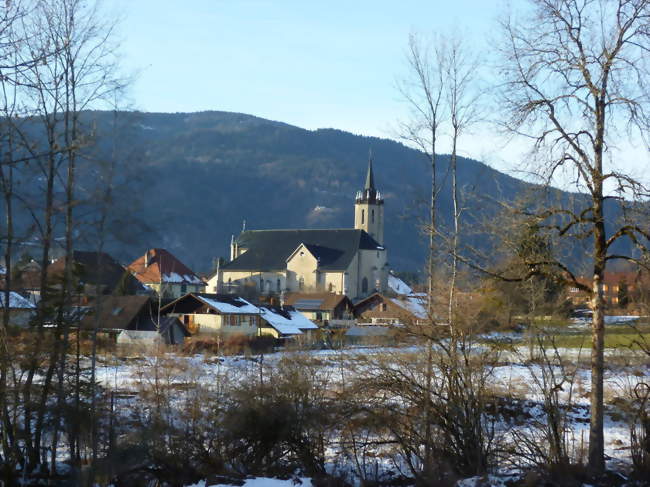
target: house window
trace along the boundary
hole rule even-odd
[[[264,281],[261,277],[260,279],[260,293],[263,293],[264,291]]]
[[[361,224],[364,224],[365,222],[365,210],[362,209],[361,214]]]
[[[304,278],[302,275],[299,279],[298,286],[301,291],[304,287]]]
[[[329,283],[328,289],[330,293],[333,292],[333,283]]]
[[[381,303],[381,311],[387,311],[387,307],[386,303]]]
[[[374,225],[375,219],[375,211],[374,208],[371,212],[371,220]]]
[[[281,281],[278,277],[276,284],[276,289],[279,294],[281,291]]]
[[[230,315],[229,319],[230,323],[230,326],[238,326],[239,323],[238,316],[234,315]]]
[[[180,290],[182,295],[186,294],[187,292],[187,285],[185,284],[181,284]]]
[[[364,277],[362,281],[362,293],[367,293],[368,291],[368,281],[367,277]]]
[[[228,290],[229,292],[232,288],[232,278],[229,278],[228,281]]]

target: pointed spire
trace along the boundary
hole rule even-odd
[[[375,189],[374,184],[374,179],[372,165],[372,149],[370,149],[369,152],[369,158],[368,167],[365,185],[363,190],[373,190]]]

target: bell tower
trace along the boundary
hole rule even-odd
[[[364,230],[376,240],[381,245],[383,245],[384,233],[384,202],[380,193],[376,189],[374,185],[374,179],[372,163],[372,156],[369,160],[365,184],[363,190],[357,192],[355,203],[355,223],[354,228]]]

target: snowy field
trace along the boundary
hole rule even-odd
[[[117,391],[137,402],[137,392],[145,390],[151,378],[151,371],[156,365],[170,373],[164,374],[166,383],[181,388],[195,383],[210,387],[226,376],[231,380],[247,380],[258,375],[260,368],[278,366],[286,358],[298,357],[317,362],[320,374],[326,374],[335,388],[337,381],[344,383],[360,370],[357,364],[365,362],[368,357],[405,357],[422,352],[420,348],[411,346],[402,348],[374,347],[355,347],[337,351],[331,350],[300,352],[280,352],[259,356],[239,356],[219,357],[204,355],[185,356],[169,353],[157,358],[149,356],[137,356],[99,361],[97,371],[97,379],[106,389]],[[502,435],[511,435],[513,427],[523,431],[533,424],[544,424],[543,396],[540,392],[541,384],[550,375],[559,384],[561,401],[567,405],[567,416],[570,422],[571,435],[576,443],[584,443],[588,437],[590,377],[588,366],[589,350],[559,349],[563,367],[543,367],[531,358],[531,352],[527,347],[519,346],[500,354],[498,362],[491,365],[488,374],[489,386],[495,393],[518,401],[521,414],[516,426],[510,423],[496,424]],[[622,398],[629,398],[636,384],[650,382],[650,363],[642,353],[629,350],[609,350],[605,375],[605,400],[607,413],[605,420],[605,444],[608,466],[624,470],[630,461],[630,429],[625,417],[616,407]],[[300,483],[306,487],[311,487],[310,480],[297,478],[288,480],[280,480],[264,478],[251,478],[245,482],[246,487],[289,487]],[[335,449],[329,452],[332,465],[340,462]],[[509,477],[505,475],[500,478],[494,477],[492,485],[499,485]],[[475,480],[469,479],[457,485],[468,486],[475,485]],[[195,487],[207,487],[214,484],[202,482]],[[166,368],[173,363],[173,370]]]

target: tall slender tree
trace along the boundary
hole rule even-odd
[[[585,286],[573,277],[566,262],[553,262],[554,266],[564,271],[573,285],[590,293],[593,313],[591,355],[591,415],[589,439],[589,466],[594,475],[604,471],[603,388],[604,311],[603,277],[608,263],[618,258],[638,262],[634,255],[621,255],[614,250],[619,240],[626,240],[643,250],[650,236],[645,222],[631,218],[616,228],[606,228],[606,223],[616,205],[627,215],[633,215],[638,206],[634,203],[648,195],[642,183],[617,169],[625,163],[616,149],[630,137],[647,147],[648,111],[650,100],[648,64],[650,57],[650,0],[529,0],[529,17],[507,18],[502,23],[504,38],[501,46],[503,87],[500,105],[507,111],[506,128],[533,141],[533,152],[536,171],[549,181],[562,171],[573,176],[575,187],[585,198],[576,198],[577,208],[559,207],[536,212],[541,227],[554,231],[557,236],[591,239],[591,284]],[[538,263],[530,262],[532,272]]]

